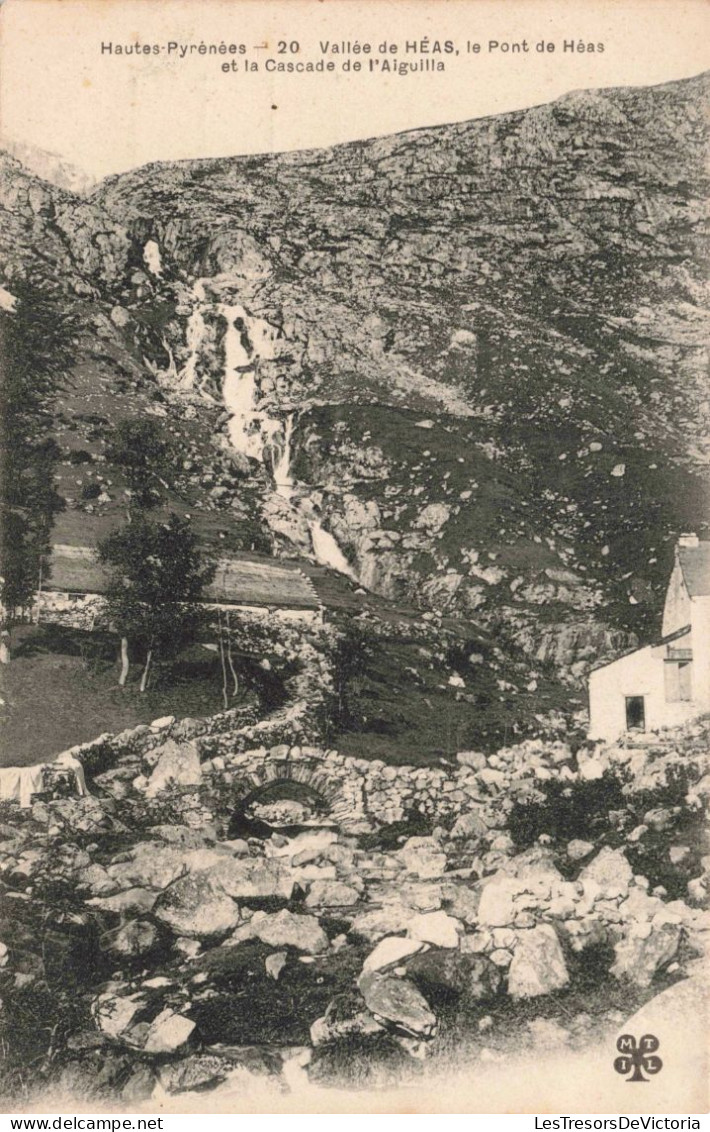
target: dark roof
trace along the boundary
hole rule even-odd
[[[710,542],[702,542],[696,547],[678,547],[678,558],[686,587],[691,597],[710,595]]]
[[[632,649],[628,649],[613,659],[599,664],[590,669],[590,673],[611,665],[622,659],[649,648],[655,648],[672,642],[688,634],[691,629],[691,625],[686,625],[679,629],[656,640]]]
[[[276,564],[265,559],[233,556],[217,560],[217,568],[214,580],[204,591],[204,600],[249,605],[272,605],[303,609],[319,609],[320,604],[312,583],[296,566]]]
[[[273,606],[292,609],[318,609],[322,606],[311,582],[295,564],[283,563],[263,557],[244,554],[217,559],[215,579],[205,589],[203,601],[217,603],[262,606]],[[50,575],[43,587],[48,590],[75,593],[105,593],[110,574],[98,561],[94,548],[63,545],[55,545],[52,551]]]

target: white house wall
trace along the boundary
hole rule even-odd
[[[665,696],[664,659],[667,646],[648,646],[592,672],[589,683],[590,711],[590,738],[614,741],[626,732],[626,697],[644,696],[645,730],[650,731],[681,724],[701,714],[702,710],[696,699],[696,670],[693,664],[693,700],[668,703]],[[690,636],[678,640],[679,646],[689,647]]]
[[[693,698],[700,712],[710,711],[710,596],[694,597],[691,603],[691,620],[693,648]],[[683,640],[679,640],[677,644],[682,645]]]

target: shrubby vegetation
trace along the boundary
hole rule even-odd
[[[49,283],[37,277],[12,285],[16,301],[15,310],[0,310],[0,569],[3,602],[11,621],[16,611],[25,607],[47,573],[50,536],[55,515],[64,506],[54,486],[53,468],[60,451],[50,432],[52,402],[73,363],[73,342],[77,319],[68,315]]]

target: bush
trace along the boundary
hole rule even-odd
[[[69,462],[73,465],[79,465],[87,463],[93,463],[93,456],[89,451],[82,449],[78,449],[76,450],[72,450],[69,454]]]
[[[81,496],[82,500],[90,500],[98,498],[102,491],[101,486],[97,483],[91,483],[84,486],[81,491]]]
[[[526,849],[536,842],[542,833],[563,841],[575,839],[595,840],[608,831],[610,811],[625,811],[630,801],[624,793],[624,781],[610,770],[599,779],[590,781],[582,780],[570,783],[558,780],[553,780],[541,786],[542,801],[515,802],[511,811],[508,824],[510,834],[519,849]]]

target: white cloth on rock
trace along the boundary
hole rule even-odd
[[[29,807],[32,795],[41,791],[43,787],[45,763],[28,767],[12,767],[0,769],[0,800],[7,801],[18,801],[23,808]]]
[[[33,794],[41,793],[44,787],[45,770],[58,767],[69,771],[73,774],[78,796],[87,796],[88,794],[83,767],[79,759],[69,752],[62,752],[54,762],[37,764],[33,766],[0,768],[0,801],[18,801],[21,807],[29,808]]]

